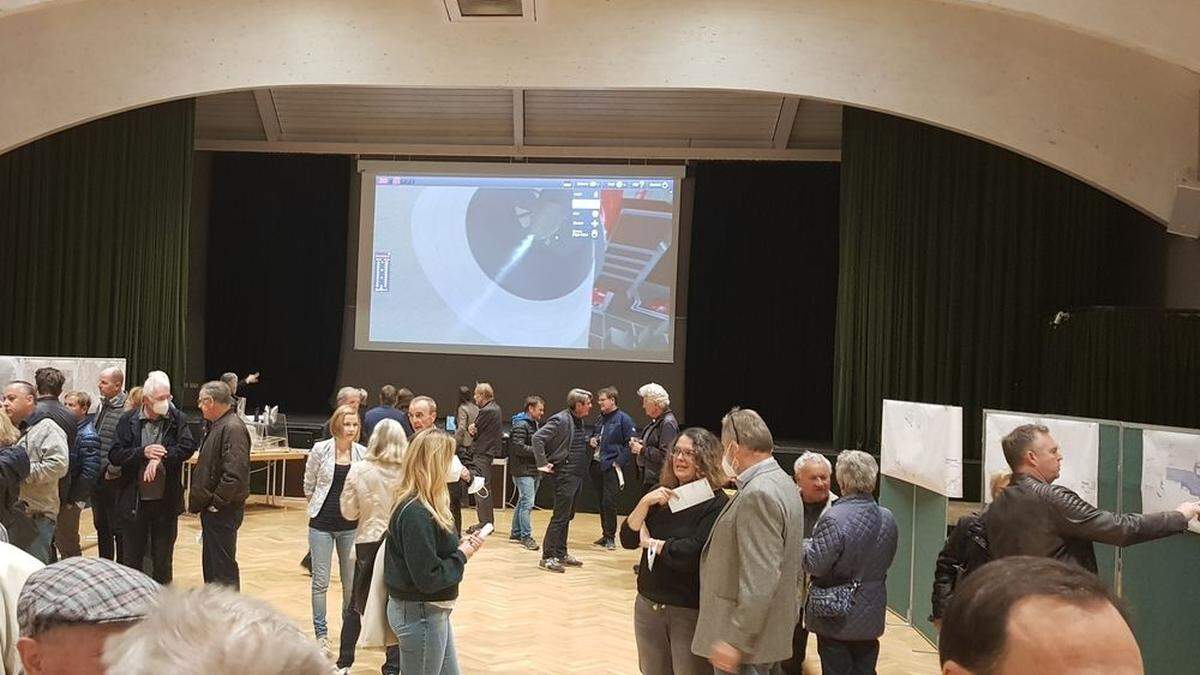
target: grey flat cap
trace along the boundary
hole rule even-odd
[[[34,636],[59,625],[112,623],[140,620],[153,605],[162,587],[145,574],[106,559],[76,556],[44,567],[29,576],[19,595],[17,613],[21,636]]]

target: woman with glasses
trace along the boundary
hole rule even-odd
[[[637,584],[638,590],[634,611],[635,635],[641,673],[655,675],[712,673],[712,667],[705,658],[692,654],[691,646],[699,609],[700,589],[699,565],[701,552],[715,521],[727,501],[726,494],[719,489],[727,480],[721,466],[722,448],[715,436],[705,429],[692,427],[678,435],[659,475],[660,486],[645,495],[620,527],[621,545],[627,549],[642,548]],[[713,493],[712,499],[675,512],[667,504],[676,497],[673,489],[698,480],[705,480]]]

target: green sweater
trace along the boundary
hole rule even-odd
[[[458,550],[459,538],[454,532],[442,529],[433,516],[417,499],[409,497],[399,503],[389,522],[385,553],[384,578],[390,597],[400,600],[428,602],[457,599],[459,583],[462,579],[466,562],[465,556]]]

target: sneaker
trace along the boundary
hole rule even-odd
[[[596,546],[604,546],[608,540],[606,537],[603,536],[591,543]]]
[[[562,565],[576,567],[581,567],[584,563],[572,555],[568,554],[559,559],[559,561]]]
[[[474,534],[481,530],[483,526],[483,523],[477,523],[470,526],[464,532],[469,535]]]
[[[317,642],[320,649],[323,654],[327,656],[327,657],[331,655],[329,641],[327,636],[321,636],[317,638]]]
[[[334,670],[333,672],[337,675],[350,675],[351,671],[351,667],[343,667],[339,668],[335,666]]]
[[[564,573],[565,569],[560,561],[555,558],[542,558],[539,563],[539,567],[548,571],[558,573]]]
[[[507,539],[509,543],[522,543],[524,538],[516,534],[510,534]]]
[[[610,538],[604,540],[603,547],[607,550],[612,551],[616,549],[615,540]]]
[[[526,549],[532,551],[536,551],[540,548],[537,542],[531,537],[526,537],[519,542]]]

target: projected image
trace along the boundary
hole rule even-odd
[[[675,178],[452,176],[377,175],[372,179],[375,192],[370,274],[369,344],[381,348],[479,347],[478,353],[490,353],[487,347],[502,347],[533,355],[564,356],[563,349],[589,357],[670,361],[673,353],[673,288],[676,261],[672,249],[676,231]]]

